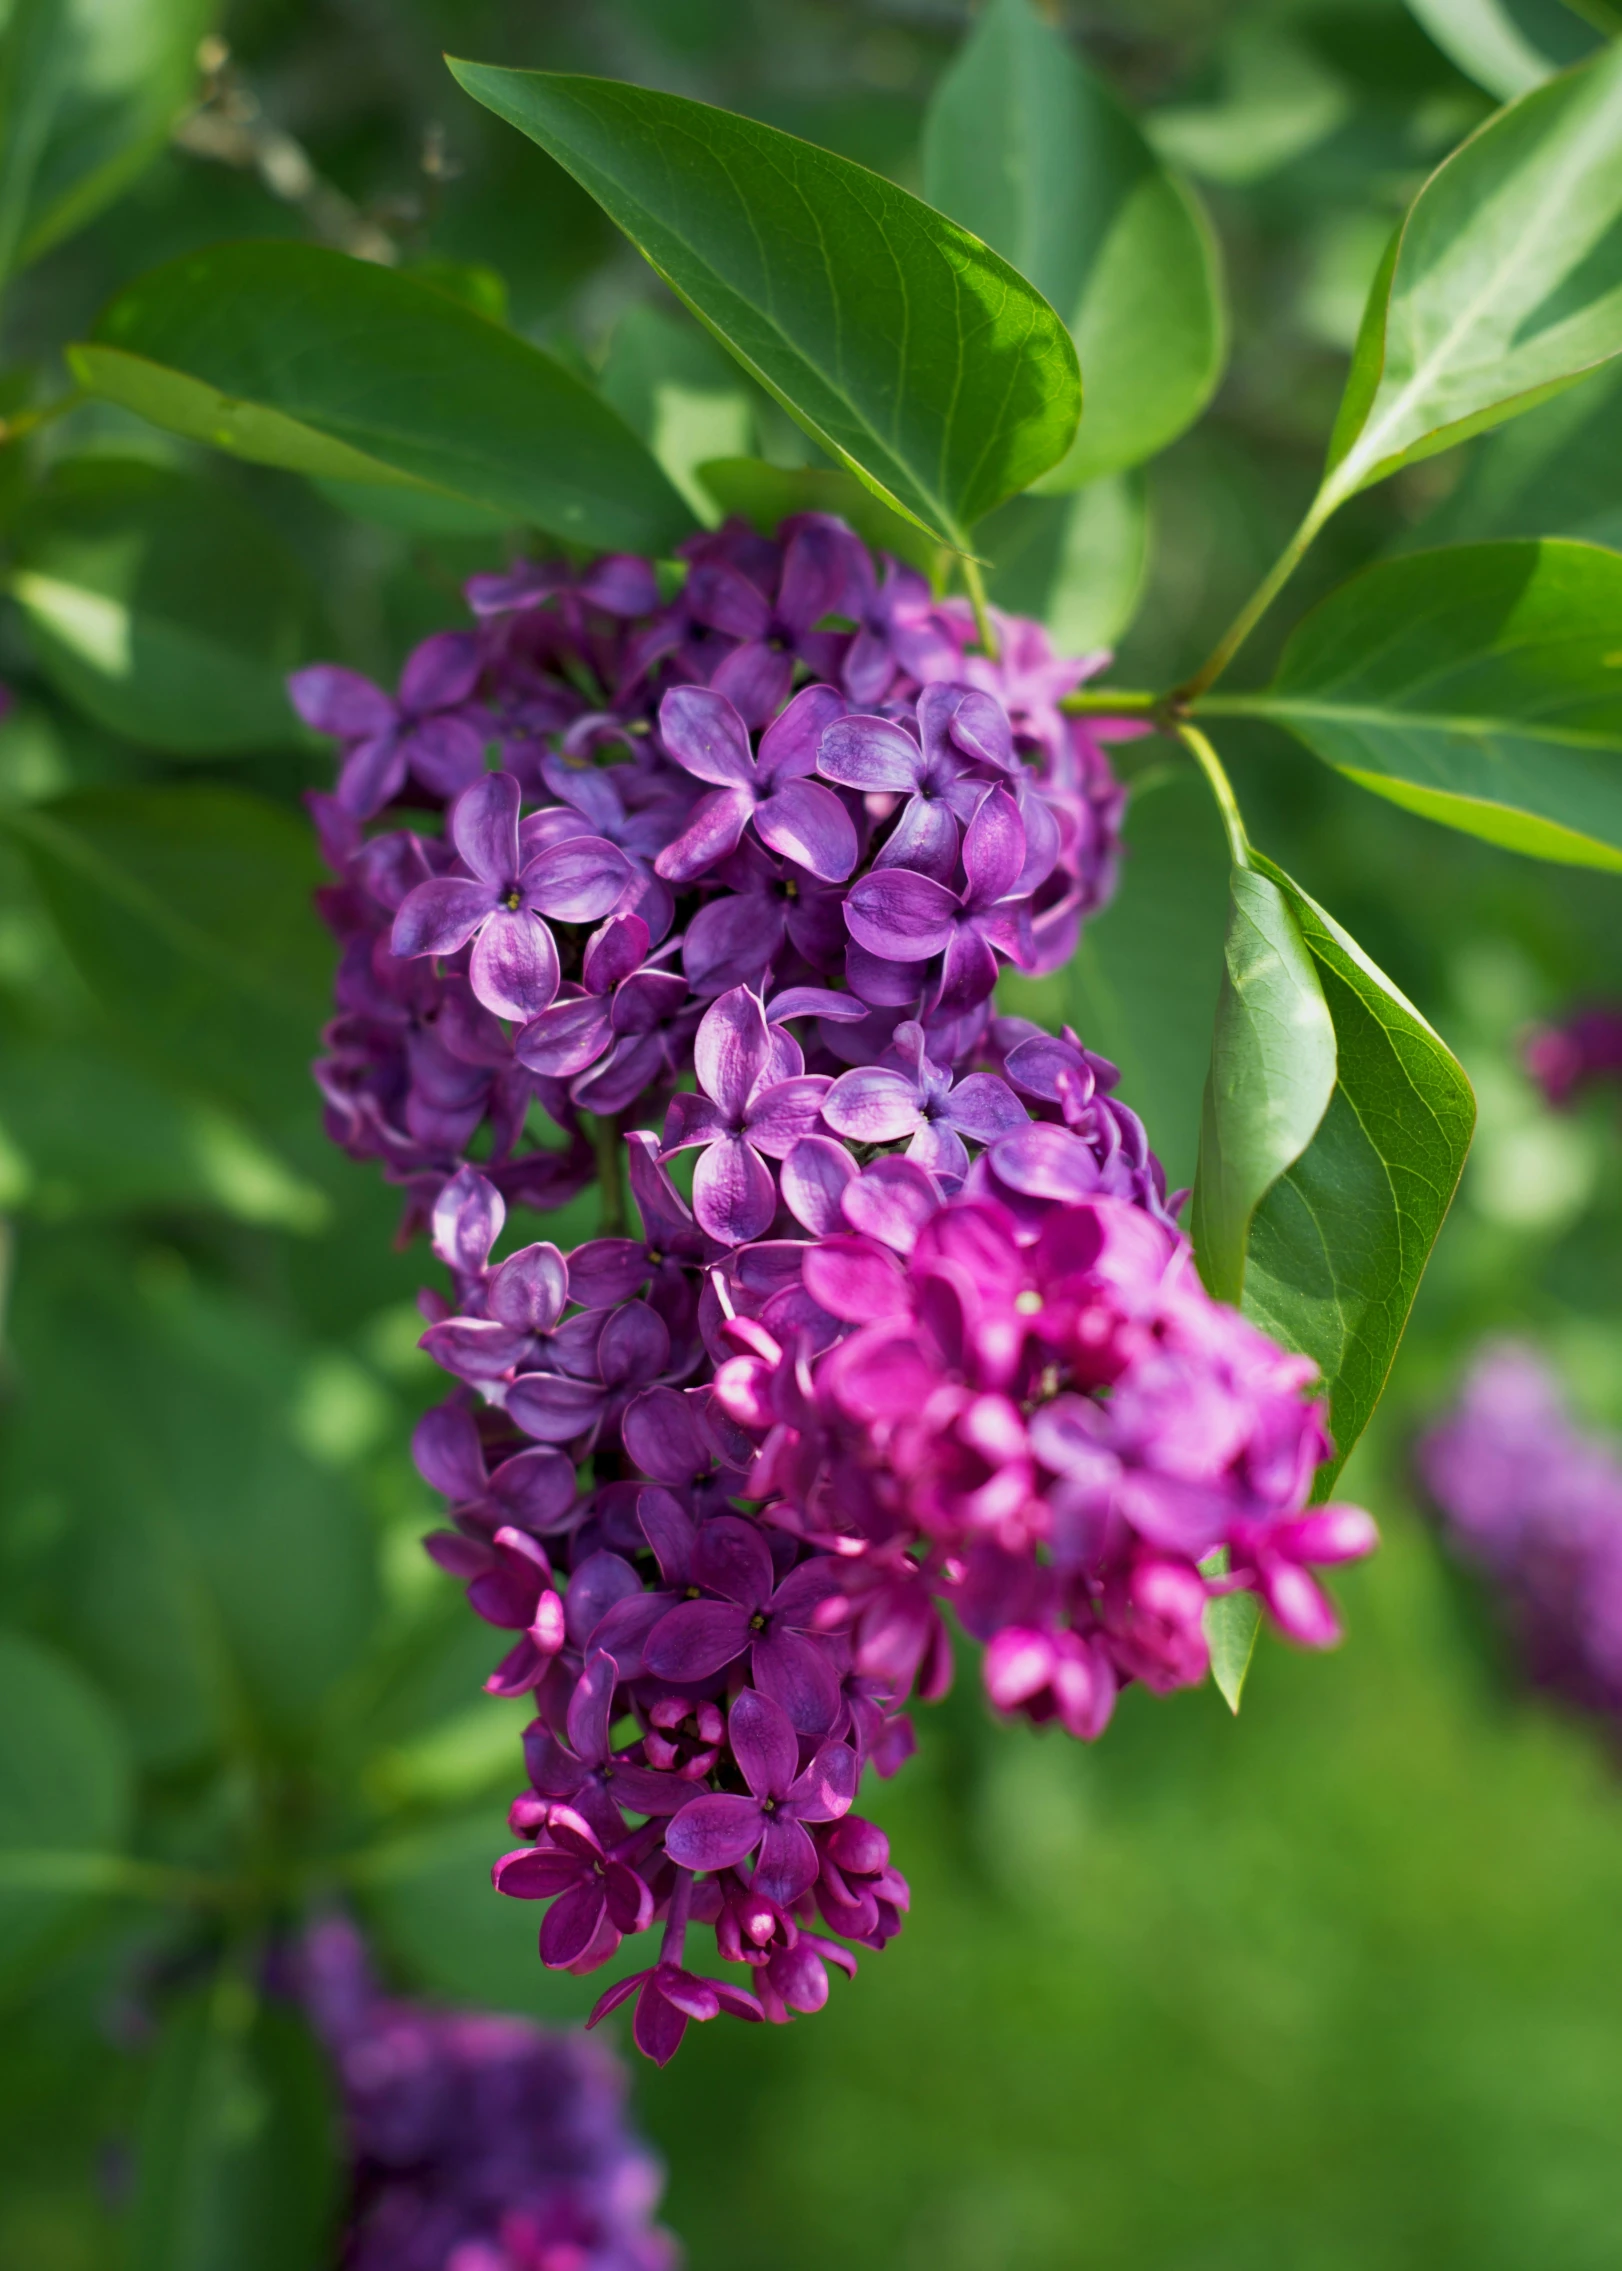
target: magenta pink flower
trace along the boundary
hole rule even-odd
[[[758,1852],[751,1889],[777,1904],[790,1905],[814,1884],[819,1866],[816,1846],[804,1824],[837,1821],[852,1805],[861,1765],[854,1751],[841,1742],[824,1742],[802,1772],[799,1765],[799,1742],[786,1714],[770,1697],[746,1687],[734,1701],[728,1722],[732,1752],[748,1786],[748,1796],[718,1793],[691,1799],[665,1828],[665,1849],[679,1865],[706,1872],[732,1868]]]

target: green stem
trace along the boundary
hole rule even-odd
[[[1167,698],[1145,691],[1103,687],[1078,691],[1062,698],[1058,706],[1062,712],[1072,715],[1155,715]]]
[[[1178,706],[1192,701],[1217,681],[1287,582],[1333,508],[1320,494],[1271,570],[1245,604],[1201,666],[1176,689],[1172,699]]]
[[[988,659],[994,663],[999,660],[999,646],[990,618],[986,593],[978,561],[965,553],[962,557],[962,568],[965,585],[974,613],[979,644]]]
[[[610,1117],[596,1119],[593,1124],[593,1137],[602,1202],[601,1233],[606,1236],[624,1236],[627,1224],[626,1195],[624,1177],[624,1144],[616,1119]]]
[[[1239,806],[1230,781],[1212,744],[1200,729],[1187,721],[1180,721],[1174,729],[1202,771],[1222,817],[1234,866],[1245,869],[1250,867],[1250,849]]]

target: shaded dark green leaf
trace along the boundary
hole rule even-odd
[[[1220,1298],[1237,1304],[1243,1291],[1250,1220],[1264,1195],[1310,1143],[1335,1086],[1336,1041],[1323,993],[1287,896],[1268,876],[1237,867],[1231,872],[1223,970],[1201,1124],[1200,1151],[1189,1224],[1206,1287]]]
[[[697,517],[709,521],[715,517],[715,501],[704,484],[701,469],[707,460],[747,458],[758,446],[754,406],[763,399],[706,330],[644,302],[627,309],[615,326],[599,381],[603,395],[650,448]],[[845,476],[865,498],[869,493]]]
[[[1277,718],[1329,764],[1393,802],[1493,843],[1544,859],[1622,869],[1622,555],[1583,543],[1552,540],[1461,546],[1376,564],[1326,599],[1292,635],[1272,686],[1262,698],[1232,697],[1232,706]]]
[[[1422,546],[1510,537],[1569,537],[1622,549],[1622,361],[1617,361],[1475,444],[1458,486],[1406,541]]]
[[[260,2003],[247,1981],[229,1971],[170,2011],[154,2054],[141,2112],[128,2258],[132,2271],[321,2271],[331,2262],[339,2191],[339,2124],[325,2059],[293,2010]]]
[[[118,1852],[128,1829],[132,1797],[130,1764],[124,1740],[104,1701],[67,1659],[20,1634],[0,1633],[0,1720],[10,1737],[0,1748],[0,1977],[13,1972],[70,1920],[87,1895],[68,1881],[55,1885],[8,1880],[8,1865]]]
[[[257,514],[216,485],[145,463],[97,457],[60,464],[19,518],[9,588],[24,610],[40,664],[59,691],[98,722],[134,741],[180,755],[205,757],[290,742],[298,733],[285,696],[285,675],[302,658],[311,597],[297,564]]]
[[[968,233],[880,176],[761,124],[690,100],[615,82],[451,61],[452,71],[468,93],[535,140],[586,187],[669,284],[791,414],[845,465],[946,543],[966,549],[974,522],[1054,465],[1073,440],[1081,393],[1073,347],[1055,312],[1011,267]]]
[[[67,350],[79,383],[170,430],[249,459],[331,479],[428,489],[586,546],[665,552],[690,529],[690,516],[653,458],[616,412],[561,362],[434,287],[382,267],[311,246],[265,241],[208,248],[169,263],[130,285],[103,314],[91,341]]]
[[[1368,1422],[1384,1387],[1426,1264],[1457,1187],[1474,1126],[1475,1100],[1460,1065],[1428,1024],[1337,924],[1269,861],[1258,862],[1288,901],[1314,964],[1334,1026],[1337,1061],[1335,1090],[1313,1141],[1260,1201],[1251,1226],[1243,1305],[1247,1314],[1287,1346],[1314,1357],[1328,1389],[1335,1456],[1319,1474],[1325,1491]]]
[[[1139,462],[1163,448],[1197,416],[1215,385],[1226,345],[1217,247],[1192,193],[1161,166],[1128,112],[1028,0],[988,0],[956,61],[937,84],[924,129],[924,181],[927,198],[1006,257],[1068,321],[1085,377],[1086,411],[1071,449],[1043,480],[1044,489],[1066,489]]]
[[[0,824],[24,849],[74,961],[131,1050],[138,1051],[185,1085],[285,1120],[290,1097],[307,1096],[299,1068],[307,1063],[330,991],[331,954],[309,902],[320,872],[307,828],[295,815],[245,792],[219,788],[153,786],[80,791],[49,804],[0,814]]]
[[[838,468],[782,467],[752,457],[708,461],[696,469],[704,489],[724,514],[737,514],[765,533],[771,533],[786,516],[807,511],[830,513],[847,521],[874,550],[892,552],[938,580],[949,556],[918,524],[895,513],[855,476]]]
[[[1128,473],[1104,477],[1065,497],[1037,495],[1013,499],[981,525],[975,541],[990,563],[986,582],[991,599],[1010,612],[1034,616],[1047,627],[1057,652],[1078,655],[1116,644],[1131,624],[1143,592],[1148,564],[1149,518],[1143,475]]]

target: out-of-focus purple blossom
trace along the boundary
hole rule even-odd
[[[380,1994],[357,1931],[343,1918],[329,1917],[308,1930],[290,1967],[300,1998],[333,2063],[342,2101],[351,2168],[340,2256],[346,2271],[676,2271],[677,2245],[652,2219],[663,2186],[660,2167],[626,2125],[626,2076],[606,2050],[577,2035],[550,2034],[525,2019],[432,2006]]]
[[[1527,1345],[1505,1342],[1488,1345],[1473,1362],[1453,1409],[1418,1445],[1418,1467],[1451,1545],[1492,1580],[1517,1637],[1529,1677],[1584,1709],[1616,1722],[1622,1715],[1622,1444],[1575,1425],[1558,1377],[1545,1360]]]
[[[1524,1063],[1551,1104],[1564,1108],[1586,1089],[1599,1083],[1622,1081],[1622,1008],[1597,1004],[1577,1011],[1558,1025],[1536,1028],[1524,1042]]]

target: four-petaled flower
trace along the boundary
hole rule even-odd
[[[838,1589],[838,1576],[825,1556],[800,1563],[777,1582],[771,1552],[759,1526],[734,1515],[720,1515],[699,1527],[684,1575],[688,1597],[665,1609],[646,1636],[642,1661],[653,1676],[681,1686],[711,1678],[749,1650],[754,1682],[783,1710],[791,1724],[809,1737],[827,1734],[840,1714],[841,1694],[817,1611]],[[670,1559],[660,1536],[662,1566]]]
[[[401,673],[398,697],[393,699],[355,672],[336,665],[314,664],[292,675],[288,693],[299,716],[312,730],[337,737],[346,745],[337,788],[338,804],[359,820],[371,818],[398,795],[409,773],[434,794],[449,797],[476,781],[484,765],[484,739],[473,698],[482,667],[478,640],[468,632],[431,635],[409,657]]]
[[[798,1141],[817,1130],[821,1100],[831,1084],[827,1075],[805,1076],[801,1053],[782,1027],[768,1025],[760,997],[741,986],[721,996],[706,1012],[695,1037],[694,1066],[702,1094],[680,1094],[672,1101],[665,1125],[663,1155],[700,1145],[705,1147],[694,1171],[693,1208],[699,1225],[722,1244],[733,1247],[761,1235],[771,1223],[777,1207],[777,1186],[762,1156],[783,1159]]]
[[[927,685],[917,700],[920,741],[894,722],[877,716],[836,717],[822,733],[816,769],[825,778],[864,794],[902,795],[907,798],[876,860],[878,867],[904,867],[947,883],[954,873],[959,849],[959,823],[969,824],[985,793],[988,774],[1018,775],[1007,718],[992,697],[960,685]]]
[[[564,1804],[548,1807],[544,1832],[548,1844],[520,1848],[495,1862],[492,1873],[495,1889],[512,1897],[553,1901],[540,1927],[540,1951],[543,1962],[554,1968],[593,1969],[615,1950],[622,1936],[646,1929],[653,1916],[654,1898],[641,1875],[606,1851],[586,1817]]]
[[[821,1103],[822,1121],[838,1135],[863,1144],[883,1144],[909,1138],[907,1155],[938,1176],[960,1182],[970,1166],[964,1136],[985,1145],[1029,1119],[1029,1113],[1005,1081],[993,1074],[973,1073],[954,1084],[951,1072],[928,1060],[923,1028],[914,1020],[898,1025],[892,1054],[901,1064],[858,1067],[837,1077]]]
[[[448,956],[473,941],[467,976],[477,998],[495,1014],[523,1022],[534,1017],[555,999],[560,976],[557,948],[543,916],[572,923],[595,922],[613,912],[633,881],[631,866],[619,849],[598,837],[569,837],[526,858],[520,821],[521,786],[510,774],[487,774],[462,793],[451,810],[449,833],[469,876],[436,876],[408,893],[395,918],[391,947],[398,956]]]
[[[824,1742],[802,1772],[799,1766],[799,1741],[787,1716],[770,1696],[744,1688],[732,1706],[728,1725],[732,1751],[750,1794],[713,1793],[694,1798],[669,1822],[665,1834],[665,1850],[678,1864],[695,1870],[716,1871],[737,1866],[758,1849],[759,1855],[751,1881],[752,1889],[783,1907],[792,1904],[815,1883],[819,1865],[816,1845],[804,1824],[837,1821],[852,1805],[861,1768],[855,1752],[842,1742]]]
[[[698,801],[683,832],[656,857],[655,872],[670,882],[685,883],[707,872],[737,849],[751,821],[762,843],[828,882],[843,882],[857,864],[858,844],[853,819],[834,791],[812,778],[824,729],[845,709],[843,699],[834,688],[821,684],[806,687],[765,730],[755,754],[744,719],[725,696],[709,688],[681,685],[664,695],[659,716],[661,739],[670,758],[695,778],[714,784],[714,792]]]
[[[988,998],[996,985],[998,952],[1018,961],[1023,951],[1021,903],[1012,898],[1026,861],[1026,831],[1015,798],[1007,789],[995,786],[984,791],[964,834],[961,855],[967,885],[961,893],[930,876],[905,868],[875,867],[853,884],[846,902],[846,922],[857,944],[873,955],[907,964],[943,957],[935,1004],[944,1011],[969,1008]]]

